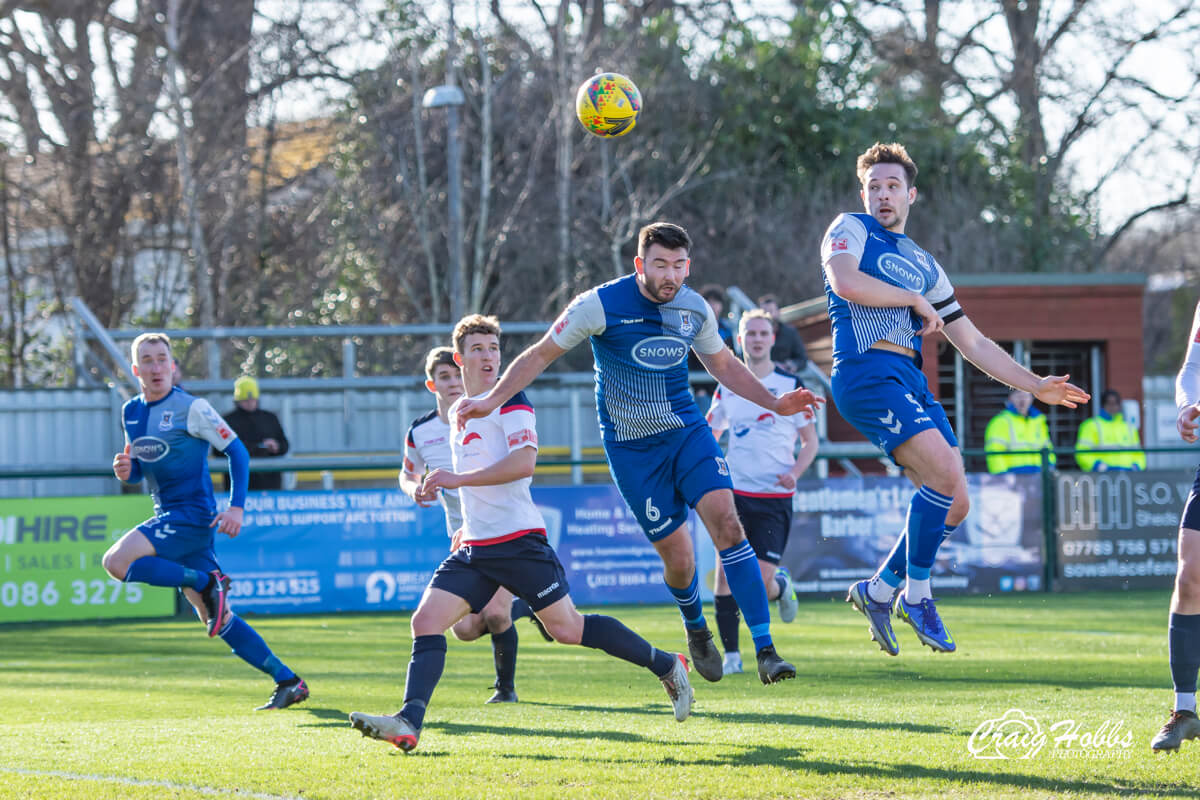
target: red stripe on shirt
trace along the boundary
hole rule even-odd
[[[480,540],[472,540],[464,541],[462,545],[479,546],[485,546],[498,544],[514,540],[523,536],[533,534],[546,537],[545,529],[525,529],[498,537]]]
[[[740,491],[735,489],[733,494],[747,497],[760,498],[789,498],[793,496],[794,492],[776,493],[767,493]]]

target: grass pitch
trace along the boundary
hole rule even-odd
[[[382,742],[361,738],[346,722],[350,710],[389,713],[399,708],[410,643],[407,615],[343,615],[251,618],[277,653],[307,679],[313,693],[308,703],[280,712],[253,712],[269,694],[272,682],[205,637],[199,623],[182,621],[0,626],[0,797],[151,798],[167,797],[460,798],[636,798],[1124,797],[1128,796],[1197,797],[1200,792],[1200,739],[1173,755],[1153,755],[1147,744],[1167,716],[1171,699],[1166,647],[1167,594],[1155,593],[950,598],[941,606],[961,649],[954,655],[932,655],[905,626],[898,627],[902,653],[890,659],[868,641],[864,620],[842,602],[806,602],[795,624],[773,626],[779,651],[798,665],[799,679],[764,688],[750,672],[711,685],[692,672],[697,701],[692,719],[676,724],[664,691],[653,675],[594,651],[544,643],[527,620],[519,621],[518,705],[484,705],[493,676],[489,642],[450,643],[446,673],[434,696],[418,750],[406,755]],[[1051,739],[1036,753],[1012,741],[1001,758],[976,758],[968,749],[973,731],[1013,707],[1036,719],[1042,730],[1069,719],[1098,743],[1064,749]],[[684,638],[676,609],[666,605],[606,608],[659,646],[682,650]],[[743,629],[743,655],[753,664],[749,637]]]

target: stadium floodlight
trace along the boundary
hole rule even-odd
[[[434,87],[426,91],[422,100],[422,107],[427,108],[437,108],[449,106],[462,106],[465,102],[465,95],[457,85],[448,84]]]

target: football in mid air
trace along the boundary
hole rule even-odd
[[[626,76],[615,73],[597,73],[584,82],[578,90],[576,100],[576,111],[579,121],[588,132],[600,138],[613,138],[627,134],[635,127],[642,111],[642,97],[636,85]]]

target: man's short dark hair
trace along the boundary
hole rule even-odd
[[[875,164],[892,163],[901,165],[905,172],[908,186],[913,187],[918,171],[917,167],[903,145],[898,143],[881,143],[877,142],[857,158],[857,174],[860,184],[864,182],[867,173]]]
[[[725,290],[718,284],[712,283],[701,286],[700,293],[704,299],[709,300],[715,299],[724,305],[726,302]]]
[[[757,303],[760,307],[767,303],[773,303],[777,306],[780,304],[776,295],[772,293],[768,293],[761,296],[757,299]]]
[[[638,256],[644,258],[647,250],[653,245],[657,244],[669,250],[682,249],[687,250],[690,257],[692,245],[690,237],[684,228],[673,223],[661,222],[656,222],[644,226],[640,231],[638,237]]]
[[[428,354],[425,361],[425,373],[429,381],[434,380],[437,367],[447,365],[458,371],[460,368],[454,360],[454,352],[452,348],[445,346],[440,346],[432,349]]]
[[[1106,405],[1110,398],[1114,399],[1119,402],[1122,400],[1120,393],[1113,389],[1107,389],[1102,394],[1100,400],[1101,406]]]

